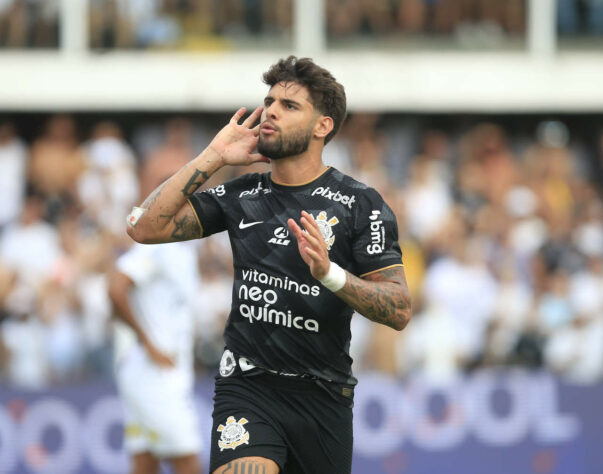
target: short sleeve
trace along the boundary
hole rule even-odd
[[[369,188],[360,197],[354,220],[353,239],[352,250],[358,276],[362,276],[392,266],[402,264],[402,256],[398,238],[398,228],[395,215],[376,190]]]
[[[189,200],[198,218],[203,230],[203,237],[224,231],[227,227],[224,209],[226,197],[226,183],[221,185],[199,192],[193,194]]]
[[[153,279],[157,271],[157,263],[154,257],[154,247],[141,244],[134,244],[130,249],[119,257],[116,262],[116,266],[118,270],[126,275],[133,281],[136,286],[141,286]]]

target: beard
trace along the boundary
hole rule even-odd
[[[296,130],[286,135],[279,131],[273,142],[267,142],[260,136],[257,147],[259,153],[268,158],[275,160],[297,155],[304,153],[308,149],[312,135],[312,125],[304,130]]]

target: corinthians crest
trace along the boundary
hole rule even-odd
[[[316,218],[312,215],[319,227],[321,233],[324,240],[327,245],[327,250],[330,250],[334,242],[335,238],[333,233],[332,226],[336,225],[339,221],[337,217],[332,217],[328,219],[326,211],[321,211]]]
[[[237,422],[233,416],[229,416],[225,425],[220,424],[216,430],[221,433],[221,437],[218,443],[221,452],[225,449],[234,449],[242,444],[249,444],[249,434],[243,426],[248,420],[244,418],[240,418]]]

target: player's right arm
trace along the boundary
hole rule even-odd
[[[264,156],[253,152],[257,146],[259,126],[252,127],[261,114],[263,107],[258,107],[242,124],[238,123],[245,112],[245,108],[239,109],[233,116],[230,121],[216,136],[205,150],[152,192],[139,207],[135,207],[128,217],[127,231],[131,238],[139,243],[152,244],[187,240],[202,237],[202,229],[194,211],[187,201],[210,176],[224,165],[246,165],[260,161],[268,161]]]
[[[114,313],[117,317],[134,331],[140,343],[145,349],[152,361],[159,366],[170,367],[174,367],[174,361],[171,357],[157,349],[150,340],[136,317],[129,301],[129,295],[135,285],[128,275],[116,269],[109,274],[108,284],[109,296],[114,309]]]

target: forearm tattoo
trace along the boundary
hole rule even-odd
[[[184,196],[189,197],[210,177],[207,172],[196,169],[195,170],[192,175],[181,191]],[[201,177],[201,179],[197,178]]]
[[[186,215],[174,219],[174,230],[171,235],[172,239],[175,241],[179,241],[188,240],[200,237],[201,231],[200,227],[196,219],[193,216]]]
[[[399,330],[405,327],[411,317],[411,302],[403,272],[401,267],[393,267],[368,275],[364,279],[348,274],[347,284],[336,294],[353,308],[368,319],[391,327]]]
[[[230,462],[226,465],[219,468],[214,474],[266,474],[267,470],[263,462],[255,460],[236,459]]]

